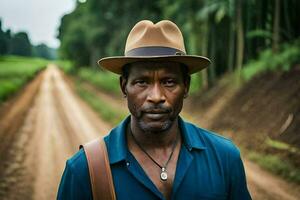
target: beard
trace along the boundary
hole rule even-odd
[[[139,109],[137,109],[133,104],[132,106],[128,105],[130,111],[132,115],[137,123],[137,125],[143,132],[147,133],[151,133],[158,134],[162,132],[164,132],[170,129],[177,118],[179,113],[181,109],[174,111],[172,108],[161,105],[157,105],[145,106]],[[153,117],[151,113],[163,113],[157,117]]]
[[[142,119],[138,118],[137,121],[137,123],[140,129],[144,131],[142,132],[149,133],[159,133],[164,132],[171,128],[172,124],[173,124],[174,120],[168,119],[162,122],[146,122]]]

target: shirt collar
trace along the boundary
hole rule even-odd
[[[179,115],[179,125],[183,139],[183,143],[188,149],[190,151],[193,149],[197,149],[202,150],[206,149],[205,143],[203,137],[202,139],[201,134],[198,133],[200,129],[194,125],[188,122],[185,122]]]
[[[118,126],[111,130],[110,134],[105,137],[105,139],[107,146],[110,164],[114,164],[121,161],[126,160],[128,151],[126,135],[126,128],[128,124],[130,121],[130,116],[129,116],[121,122]],[[197,127],[189,123],[184,121],[180,116],[179,119],[179,126],[181,130],[181,133],[183,137],[183,142],[190,151],[193,149],[198,149],[202,150],[206,149],[203,139],[199,136]]]

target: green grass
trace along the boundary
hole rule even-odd
[[[286,179],[294,182],[299,184],[300,182],[300,169],[297,168],[291,164],[286,160],[284,160],[278,156],[276,155],[269,155],[252,151],[247,153],[247,157],[251,160],[255,162],[259,165],[267,170],[279,175]]]
[[[84,89],[80,84],[81,83],[76,83],[76,88],[77,92],[83,100],[84,100],[98,113],[101,118],[112,125],[116,125],[122,121],[126,116],[128,114],[122,113],[116,108],[114,108],[108,103],[110,102],[106,102],[101,99],[96,95],[93,93],[89,91]]]
[[[119,76],[115,74],[109,72],[105,72],[98,69],[95,69],[83,68],[78,71],[77,75],[81,80],[86,81],[90,83],[98,88],[103,90],[112,94],[118,95],[120,94],[119,81]]]
[[[269,138],[267,138],[265,142],[267,146],[271,147],[275,149],[286,151],[287,151],[291,153],[295,153],[300,155],[300,150],[298,148],[294,147],[289,144],[285,143],[281,141],[276,140]]]
[[[299,63],[300,63],[300,39],[290,44],[283,44],[280,49],[277,53],[273,53],[271,49],[267,49],[261,52],[258,59],[257,60],[253,60],[244,65],[241,74],[242,72],[242,78],[247,81],[249,80],[257,74],[267,71],[285,70],[285,71],[290,69],[294,64]]]
[[[54,65],[55,64],[60,68],[66,73],[71,74],[69,73],[74,73],[73,63],[71,61],[65,60],[56,60],[58,61],[54,61]]]
[[[191,80],[189,93],[192,95],[200,91],[198,90],[201,90],[202,84],[201,85],[202,81],[198,73],[195,74],[192,74],[191,76]]]
[[[0,103],[4,101],[19,90],[29,81],[34,78],[37,73],[45,67],[48,62],[48,61],[43,59],[37,58],[20,57],[14,56],[3,56],[5,57],[0,57]]]

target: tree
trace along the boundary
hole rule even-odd
[[[78,66],[91,65],[95,65],[96,61],[102,57],[123,54],[126,38],[132,26],[137,22],[143,19],[147,19],[157,22],[163,19],[168,19],[175,22],[181,29],[185,38],[187,52],[191,54],[203,55],[209,57],[213,63],[207,70],[202,71],[202,75],[199,79],[201,82],[202,86],[212,86],[219,77],[228,72],[231,73],[236,71],[240,74],[243,63],[256,58],[261,50],[269,48],[277,49],[280,42],[292,41],[299,37],[300,33],[300,26],[298,26],[299,17],[297,12],[300,8],[300,1],[296,0],[283,1],[257,0],[246,1],[242,0],[204,0],[200,1],[194,0],[163,0],[159,1],[145,0],[143,2],[136,0],[127,1],[107,0],[90,0],[85,3],[77,3],[76,9],[72,13],[65,15],[62,19],[58,37],[61,42],[60,51],[61,55],[76,62]]]
[[[273,34],[273,43],[272,48],[274,52],[277,52],[279,47],[280,33],[280,26],[279,28],[280,24],[280,0],[276,0],[275,3],[274,17]]]
[[[237,32],[237,47],[236,45],[237,52],[236,63],[236,67],[238,75],[238,79],[240,79],[242,64],[243,64],[244,48],[244,38],[243,21],[242,17],[243,11],[242,0],[237,0],[237,8],[236,12],[237,12],[236,16]]]
[[[38,57],[39,57],[52,60],[56,59],[56,50],[48,47],[47,45],[42,43],[43,44],[36,45],[38,46],[33,46],[32,53],[33,51],[33,56]]]
[[[11,49],[10,53],[15,55],[26,56],[30,56],[32,55],[31,48],[31,44],[28,37],[27,33],[23,32],[19,32],[12,36],[11,43]]]
[[[9,46],[10,32],[7,32],[7,33],[2,30],[2,23],[0,19],[0,55],[2,55],[7,54],[9,50]]]

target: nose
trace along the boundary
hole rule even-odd
[[[149,92],[147,97],[147,101],[148,101],[155,104],[164,103],[166,99],[165,96],[165,95],[162,88],[161,88],[159,84],[154,84],[153,86],[149,88]]]

